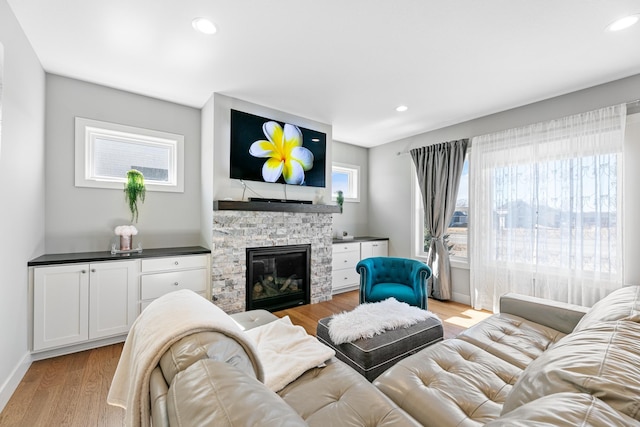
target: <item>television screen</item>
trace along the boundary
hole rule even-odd
[[[326,137],[324,133],[300,127],[292,123],[282,122],[231,109],[231,117],[230,178],[255,181],[283,183],[294,185],[317,187],[325,187]]]

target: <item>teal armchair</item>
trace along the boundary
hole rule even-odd
[[[413,259],[389,257],[374,257],[361,260],[355,267],[360,275],[360,303],[381,301],[391,297],[397,300],[427,310],[427,281],[431,275],[431,269],[424,263]]]

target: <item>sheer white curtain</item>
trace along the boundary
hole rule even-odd
[[[627,106],[619,105],[551,121],[473,138],[470,159],[470,268],[473,307],[496,311],[500,295],[513,292],[589,306],[623,284],[623,179],[623,145]]]

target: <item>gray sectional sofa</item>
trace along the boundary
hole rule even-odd
[[[323,367],[313,368],[276,394],[258,381],[249,359],[241,347],[230,338],[218,333],[202,332],[182,338],[165,353],[151,376],[150,397],[153,426],[260,426],[402,426],[421,425],[438,427],[459,426],[640,426],[640,287],[632,286],[615,291],[590,309],[541,299],[508,294],[501,298],[500,312],[469,329],[459,336],[433,345],[399,362],[371,383],[334,357]],[[258,311],[231,315],[247,329],[274,320],[270,313]]]

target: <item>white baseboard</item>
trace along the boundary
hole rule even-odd
[[[0,412],[4,409],[26,373],[31,365],[32,361],[31,355],[27,352],[18,364],[13,370],[8,379],[4,382],[0,388]]]
[[[469,295],[458,293],[453,293],[452,296],[452,300],[459,303],[471,306],[471,296]]]
[[[127,334],[112,337],[89,341],[74,345],[65,346],[48,350],[33,352],[31,355],[32,360],[35,361],[61,356],[77,352],[122,342],[126,340]]]

